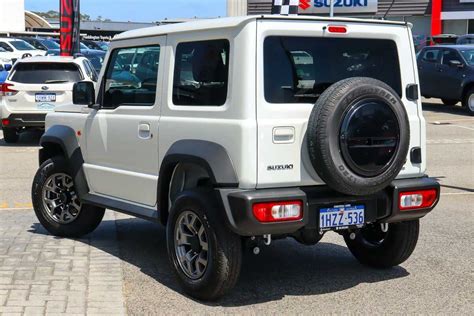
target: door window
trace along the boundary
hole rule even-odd
[[[434,63],[437,62],[439,55],[439,49],[426,49],[423,53],[422,59],[426,62],[430,62]]]
[[[151,106],[155,104],[156,98],[160,51],[160,45],[155,46],[124,48],[113,50],[106,73],[104,85],[103,108],[115,108],[122,105],[135,106]]]
[[[175,64],[173,91],[173,103],[176,105],[199,106],[220,106],[224,104],[227,98],[228,86],[229,60],[229,40],[212,40],[210,41],[205,41],[182,43],[177,46]]]
[[[461,59],[459,55],[456,51],[452,50],[445,50],[443,53],[443,57],[442,64],[445,65],[449,66],[451,61],[457,61],[461,62]]]

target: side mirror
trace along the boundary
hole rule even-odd
[[[450,66],[459,68],[463,68],[464,66],[464,65],[461,61],[457,60],[450,60],[449,63]]]
[[[95,103],[95,90],[94,83],[92,82],[78,82],[74,84],[73,89],[73,103],[79,105],[87,105],[88,107],[92,107]]]
[[[11,72],[12,66],[11,64],[10,64],[5,64],[4,67],[5,71],[9,72],[10,70]]]

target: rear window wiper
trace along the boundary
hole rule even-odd
[[[48,80],[44,82],[47,84],[62,83],[66,83],[70,81],[68,80]]]

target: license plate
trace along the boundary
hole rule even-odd
[[[38,102],[56,102],[56,94],[54,93],[37,93],[35,96],[35,101]]]
[[[360,226],[364,225],[365,221],[365,207],[362,205],[341,205],[328,208],[324,208],[320,209],[319,219],[320,221],[320,230],[344,229],[352,226]]]

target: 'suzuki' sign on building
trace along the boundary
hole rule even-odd
[[[334,11],[336,14],[339,13],[345,14],[350,13],[376,13],[378,9],[378,0],[333,0],[334,4]],[[324,14],[329,13],[330,9],[330,4],[331,0],[306,0],[300,1],[299,10],[299,14]]]
[[[274,0],[272,10],[273,14],[298,14],[305,15],[303,14],[320,15],[330,13],[331,0]],[[378,0],[333,0],[334,12],[342,14],[376,13],[378,9]]]
[[[80,9],[79,4],[80,0],[60,0],[60,11],[61,15],[60,20],[60,42],[61,56],[71,56],[75,53],[80,51]]]

